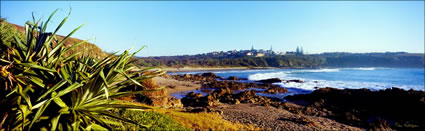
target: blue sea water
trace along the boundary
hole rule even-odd
[[[316,87],[319,88],[330,87],[343,89],[347,88],[352,89],[367,88],[373,90],[377,90],[395,87],[401,88],[407,90],[412,89],[425,91],[425,68],[389,68],[372,67],[368,68],[337,68],[315,69],[270,69],[248,70],[211,71],[215,74],[224,78],[231,76],[236,76],[240,78],[248,78],[248,81],[253,81],[271,78],[279,78],[283,80],[291,80],[295,79],[304,81],[304,83],[286,82],[274,83],[288,89],[290,93],[282,94],[257,94],[259,95],[283,98],[288,95],[308,93],[312,92]],[[208,72],[209,71],[203,71],[201,72],[180,72],[176,74],[192,73],[193,74]]]

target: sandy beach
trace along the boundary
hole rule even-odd
[[[365,130],[360,128],[351,126],[341,123],[335,121],[327,118],[321,117],[310,116],[299,114],[295,114],[288,111],[284,109],[267,106],[261,106],[253,104],[242,104],[232,105],[224,104],[215,108],[224,111],[222,115],[224,119],[234,122],[238,122],[248,124],[253,124],[264,129],[269,130],[331,130]]]
[[[167,92],[169,96],[174,93],[187,91],[194,90],[201,88],[201,84],[193,82],[185,81],[179,81],[172,78],[162,77],[156,77],[153,79],[157,84],[157,85],[161,87],[165,86],[167,90]]]

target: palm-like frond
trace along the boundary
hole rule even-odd
[[[137,124],[139,124],[113,113],[113,110],[120,109],[146,109],[146,107],[131,104],[116,100],[114,98],[137,93],[142,93],[146,91],[130,92],[121,92],[120,89],[125,87],[139,85],[142,81],[164,73],[160,70],[145,69],[137,70],[130,64],[130,59],[135,53],[130,54],[129,51],[125,51],[120,55],[113,54],[102,59],[96,59],[89,55],[78,56],[77,54],[66,56],[65,53],[73,48],[82,44],[87,41],[77,43],[69,48],[64,47],[65,41],[82,26],[75,29],[62,40],[58,40],[55,35],[67,20],[68,16],[64,18],[60,24],[53,33],[46,32],[46,28],[50,20],[56,11],[55,10],[44,24],[39,24],[41,20],[26,23],[25,27],[26,33],[26,40],[24,41],[15,36],[12,44],[3,45],[8,52],[0,57],[0,70],[1,76],[0,83],[6,83],[4,87],[0,92],[0,106],[5,108],[1,108],[0,116],[3,120],[0,127],[7,130],[16,129],[21,129],[25,130],[45,128],[53,130],[60,129],[68,129],[72,130],[87,129],[111,129],[111,125],[120,125],[121,121]]]

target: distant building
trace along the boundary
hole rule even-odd
[[[217,55],[219,53],[217,52],[210,52],[212,53],[207,53],[207,55]]]
[[[296,52],[292,51],[288,51],[284,54],[287,55],[296,55]]]
[[[279,55],[284,55],[286,53],[284,52],[274,52],[274,54]]]
[[[270,50],[259,49],[255,49],[253,45],[250,50],[238,50],[220,51],[216,51],[205,54],[208,55],[222,55],[233,56],[231,55],[238,56],[251,56],[260,57],[272,55],[277,55],[277,52],[274,52],[272,46],[270,46]]]
[[[265,56],[265,53],[258,53],[257,52],[256,57],[261,57]]]
[[[237,50],[231,50],[226,52],[228,53],[226,54],[233,54],[237,53]]]

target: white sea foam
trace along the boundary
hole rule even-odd
[[[326,87],[330,87],[342,89],[352,89],[367,88],[373,90],[378,90],[395,87],[407,90],[411,89],[418,90],[425,90],[425,86],[417,85],[400,85],[388,83],[368,82],[345,81],[333,80],[317,80],[305,79],[296,77],[291,73],[300,72],[336,72],[341,70],[339,69],[319,69],[315,70],[298,70],[284,71],[268,73],[258,73],[248,76],[248,80],[260,80],[272,78],[278,78],[284,80],[290,80],[295,79],[304,81],[304,83],[288,82],[284,81],[280,83],[275,83],[283,87],[302,89],[305,90],[315,90],[315,87],[322,88]],[[377,68],[351,68],[357,70],[374,70]]]
[[[304,80],[304,83],[299,83],[291,82],[287,83],[285,82],[279,83],[277,84],[283,87],[295,88],[307,90],[314,90],[315,88],[316,87],[321,88],[330,87],[342,89],[356,89],[365,88],[373,90],[381,90],[383,89],[395,87],[407,90],[411,89],[418,90],[425,90],[423,86],[411,85],[413,86],[401,85],[397,85],[385,83],[367,82],[362,82],[342,81],[337,81],[317,80]]]
[[[346,69],[359,70],[376,70],[376,68],[374,67],[362,67],[358,68],[344,68],[342,69]]]
[[[307,70],[297,70],[291,71],[291,73],[296,72],[338,72],[341,70],[339,69],[330,69],[324,68],[326,69],[313,69],[309,70],[311,69]]]
[[[337,72],[341,70],[337,69],[309,69],[307,70],[300,70],[282,71],[278,72],[264,73],[258,73],[251,75],[248,76],[248,79],[251,80],[260,80],[272,78],[289,79],[301,79],[299,78],[291,77],[291,73],[308,72]]]
[[[288,72],[282,71],[281,72],[265,73],[258,73],[251,75],[248,76],[248,79],[251,80],[260,80],[273,78],[288,79]]]
[[[218,73],[236,73],[251,72],[257,72],[268,71],[265,69],[251,69],[253,70],[249,69],[251,70],[235,70],[221,71],[212,71],[212,72],[217,74]]]

